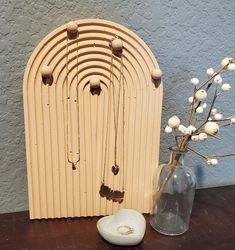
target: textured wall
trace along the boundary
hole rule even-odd
[[[191,88],[189,82],[190,77],[198,77],[203,80],[207,66],[215,66],[226,55],[235,55],[235,17],[234,13],[235,1],[219,1],[187,0],[132,0],[128,1],[114,0],[75,0],[71,1],[55,0],[32,1],[28,0],[1,0],[0,11],[1,20],[0,33],[0,56],[1,60],[0,69],[0,146],[0,212],[7,212],[23,210],[27,209],[27,187],[25,155],[22,94],[22,82],[24,70],[28,59],[34,48],[43,37],[57,27],[72,19],[91,18],[102,18],[114,21],[128,27],[142,37],[154,52],[164,73],[164,87],[165,91],[162,124],[165,125],[168,117],[174,113],[179,115],[184,114],[187,103],[185,96],[189,97]],[[224,158],[216,168],[209,168],[202,165],[201,159],[188,157],[187,163],[194,165],[198,178],[199,187],[224,185],[235,183],[235,164],[233,158]],[[198,145],[198,149],[211,152],[215,150],[223,152],[235,150],[235,126],[221,133],[224,140],[218,140],[216,145],[211,141]],[[231,100],[235,94],[234,89],[233,93],[228,93],[226,99],[220,100],[222,109],[226,115],[235,111],[235,104]],[[166,150],[170,143],[170,138],[162,132],[161,145],[162,152],[161,157],[162,162],[167,156]],[[231,72],[225,78],[228,83],[235,84]]]

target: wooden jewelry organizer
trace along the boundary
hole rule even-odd
[[[153,174],[158,164],[158,159],[162,102],[162,87],[161,72],[154,56],[145,43],[135,34],[123,26],[109,21],[94,19],[86,19],[71,22],[60,27],[44,38],[31,55],[25,71],[23,88],[28,180],[30,219],[109,215],[121,208],[132,208],[144,213],[150,212],[152,205],[152,182]]]

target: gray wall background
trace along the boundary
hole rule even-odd
[[[192,89],[189,80],[193,77],[197,77],[202,80],[206,77],[205,72],[208,67],[217,67],[221,59],[228,55],[235,56],[235,1],[225,0],[204,1],[200,0],[115,0],[74,0],[70,1],[58,0],[1,0],[0,7],[1,24],[0,29],[0,145],[0,213],[24,210],[28,209],[27,198],[27,186],[24,133],[22,91],[22,83],[25,66],[33,50],[46,35],[59,26],[73,19],[92,18],[102,18],[114,21],[126,26],[138,34],[150,47],[156,56],[164,74],[164,97],[162,127],[166,125],[168,119],[172,114],[184,115],[187,110],[187,99],[191,94]],[[217,167],[213,168],[206,167],[203,163],[202,159],[188,154],[186,161],[187,165],[193,166],[197,175],[198,187],[206,187],[235,184],[235,158],[223,158]],[[209,140],[205,143],[197,143],[198,150],[212,152],[228,152],[235,151],[235,126],[221,132],[222,140]],[[225,97],[220,99],[221,110],[225,115],[235,113],[235,104],[234,100],[235,94],[235,73],[231,72],[224,77],[225,81],[233,85],[234,91],[227,93]],[[167,148],[173,140],[170,136],[165,135],[162,130],[161,143],[161,162],[167,159]]]

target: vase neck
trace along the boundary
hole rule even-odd
[[[184,165],[184,159],[186,151],[180,151],[176,148],[170,148],[169,151],[170,155],[169,153],[169,159],[168,164],[173,165]]]

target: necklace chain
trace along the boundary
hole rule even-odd
[[[69,92],[69,88],[68,75],[69,71],[68,66],[69,61],[68,57],[69,55],[68,42],[68,38],[67,36],[66,43],[66,146],[67,150],[66,154],[67,158],[67,161],[72,164],[72,168],[75,169],[76,169],[77,165],[80,160],[80,142],[79,115],[79,93],[77,94],[77,98],[78,126],[78,159],[74,161],[75,160],[71,160],[69,156],[70,154],[73,155],[72,149],[71,151],[69,148],[69,118],[71,124],[71,117],[70,118],[69,115],[69,102],[71,101]],[[78,47],[78,43],[77,41],[77,46],[76,65],[77,73],[76,77],[77,83],[77,89],[78,87],[78,64],[79,58]],[[70,116],[71,116],[71,108],[70,110]],[[72,143],[72,138],[71,140],[71,145]],[[72,148],[72,144],[70,147]],[[71,130],[71,125],[70,128]]]
[[[114,165],[116,165],[117,164],[118,144],[117,145],[118,139],[118,127],[120,114],[120,110],[121,88],[122,90],[123,107],[122,110],[123,115],[122,128],[123,126],[122,147],[123,161],[122,163],[124,167],[124,128],[125,124],[124,120],[125,108],[124,109],[125,101],[125,90],[124,86],[123,65],[123,59],[122,54],[119,63],[120,61],[120,66],[119,70],[120,74],[118,81],[118,92],[117,101],[116,103],[115,96],[114,76],[113,67],[114,69],[113,63],[114,57],[112,52],[111,50],[110,71],[110,76],[109,80],[110,80],[108,95],[108,106],[107,115],[106,128],[105,149],[104,154],[103,173],[102,180],[103,184],[105,182],[105,178],[107,165],[107,158],[108,142],[110,131],[110,124],[109,120],[110,109],[111,105],[113,105],[114,127]],[[122,188],[124,192],[124,169],[122,166]],[[113,103],[110,102],[112,101]]]

